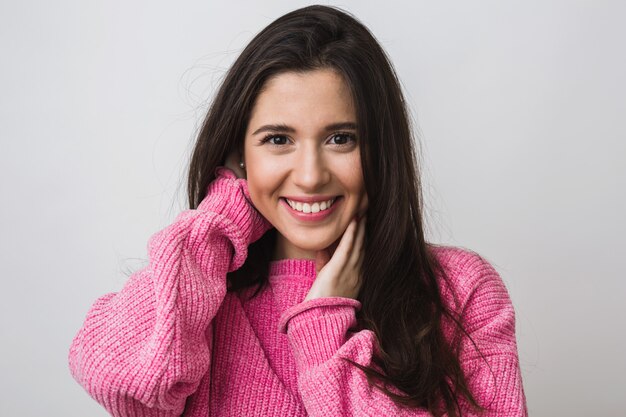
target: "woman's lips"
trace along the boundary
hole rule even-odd
[[[280,202],[291,215],[298,220],[309,222],[316,222],[321,221],[325,219],[331,215],[335,210],[338,205],[342,203],[343,199],[342,197],[336,197],[332,205],[328,208],[320,211],[316,213],[306,213],[298,211],[292,208],[287,201],[283,198],[280,199]]]
[[[333,205],[336,198],[332,197],[322,200],[316,200],[312,199],[306,200],[297,200],[284,197],[286,201],[291,207],[297,211],[307,213],[316,213],[320,211],[323,211],[329,208]]]

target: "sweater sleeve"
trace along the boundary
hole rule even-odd
[[[183,411],[186,398],[196,390],[201,379],[209,369],[212,343],[211,322],[226,295],[226,274],[239,268],[245,260],[248,246],[271,227],[248,201],[247,183],[225,168],[218,168],[216,179],[210,184],[207,195],[196,209],[183,211],[172,224],[152,236],[148,244],[149,263],[145,268],[134,273],[120,292],[103,296],[94,303],[70,347],[69,364],[73,377],[114,416],[179,416]]]
[[[378,388],[369,385],[365,373],[341,358],[348,358],[364,366],[372,366],[372,356],[375,349],[375,337],[373,331],[365,330],[354,333],[349,330],[356,326],[356,312],[361,306],[360,301],[339,297],[329,297],[308,300],[285,311],[280,322],[280,330],[286,333],[293,351],[298,371],[298,385],[302,399],[310,416],[378,416],[383,415],[428,417],[432,415],[423,408],[411,409],[400,407]],[[492,268],[484,268],[470,273],[482,274],[469,294],[465,310],[467,314],[466,328],[483,355],[477,354],[471,341],[464,340],[460,360],[471,390],[478,402],[488,410],[482,414],[475,414],[466,402],[461,399],[460,404],[464,416],[500,417],[527,416],[526,405],[519,366],[515,338],[514,311],[508,294],[500,278]]]

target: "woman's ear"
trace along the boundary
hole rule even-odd
[[[242,147],[240,147],[238,151],[239,151],[239,165],[243,172],[243,178],[246,179],[247,179],[247,172],[246,168],[245,155],[244,148]]]
[[[232,151],[227,157],[224,165],[228,168],[233,171],[238,178],[242,178],[247,179],[246,171],[242,168],[241,163],[241,157],[238,151]]]

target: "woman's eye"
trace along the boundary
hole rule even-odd
[[[338,133],[340,134],[336,134],[331,137],[331,142],[335,142],[332,144],[339,145],[345,145],[350,143],[350,142],[355,140],[354,136],[350,134],[344,133]]]
[[[271,135],[264,138],[264,142],[268,142],[273,145],[284,145],[288,143],[288,140],[286,136],[278,135]]]

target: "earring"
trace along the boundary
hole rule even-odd
[[[243,161],[240,161],[239,164],[240,168],[245,169],[245,165]]]

